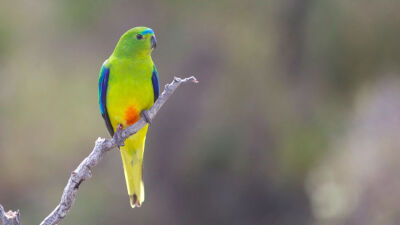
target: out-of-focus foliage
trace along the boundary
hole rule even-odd
[[[312,224],[398,224],[400,220],[400,180],[397,174],[399,170],[400,110],[400,3],[391,0],[373,1],[353,0],[321,1],[305,0],[257,1],[161,1],[95,0],[17,1],[6,0],[1,3],[0,14],[0,202],[8,208],[21,209],[23,225],[39,222],[51,211],[58,201],[69,174],[90,151],[96,138],[108,135],[99,111],[97,96],[97,79],[101,64],[111,53],[120,35],[131,27],[145,25],[155,29],[159,44],[152,56],[157,65],[162,86],[175,75],[182,76],[196,75],[201,82],[197,85],[185,85],[172,97],[152,124],[147,141],[144,165],[144,180],[146,188],[146,200],[142,208],[131,210],[126,193],[120,156],[117,151],[109,153],[95,170],[93,178],[82,185],[76,203],[64,223],[69,224],[269,224],[273,225]]]

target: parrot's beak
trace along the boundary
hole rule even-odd
[[[156,43],[157,45],[156,40],[156,38],[153,34],[153,36],[151,36],[151,48],[154,49],[156,48]]]

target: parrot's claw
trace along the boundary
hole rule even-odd
[[[116,129],[116,133],[115,131],[113,138],[116,140],[118,147],[124,146],[124,142],[121,136],[121,133],[123,129],[123,125],[122,124],[118,124]]]
[[[148,110],[144,110],[141,112],[141,116],[145,119],[146,123],[151,124],[151,122],[152,122],[150,117],[149,112]]]

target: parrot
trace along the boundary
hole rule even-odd
[[[147,124],[135,134],[126,139],[123,146],[120,146],[120,151],[126,184],[131,206],[133,208],[141,206],[145,198],[144,185],[142,179],[142,166],[145,143],[148,127],[151,121],[148,115],[148,111],[157,99],[159,95],[159,80],[158,73],[151,56],[152,51],[156,48],[156,39],[155,34],[151,28],[139,26],[141,27],[135,27],[125,32],[120,38],[113,52],[110,56],[103,64],[100,70],[98,85],[100,110],[108,131],[112,137],[118,128],[121,130],[133,124],[142,117],[146,120]]]

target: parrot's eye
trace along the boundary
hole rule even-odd
[[[143,35],[139,34],[137,34],[136,38],[139,40],[143,39]]]

